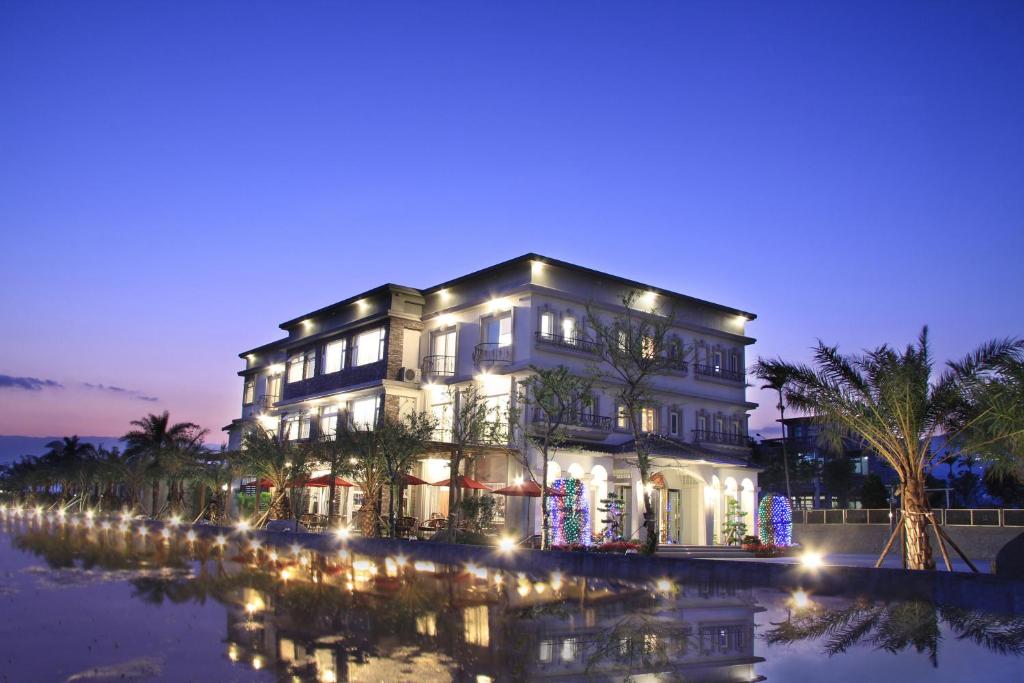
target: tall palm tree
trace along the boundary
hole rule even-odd
[[[790,482],[785,424],[784,419],[785,408],[784,393],[786,381],[786,377],[778,367],[763,367],[759,365],[754,368],[754,374],[766,383],[761,388],[776,391],[778,395],[778,406],[782,431],[782,441],[781,439],[786,496],[791,506],[793,502]]]
[[[44,462],[52,472],[56,483],[60,483],[62,500],[71,494],[80,496],[79,506],[84,507],[87,485],[92,472],[90,465],[96,455],[96,448],[91,444],[82,441],[76,435],[49,442],[45,447],[49,450],[43,457]]]
[[[963,452],[979,454],[993,466],[994,473],[998,476],[1012,475],[1019,479],[1024,477],[1024,354],[1018,353],[1005,356],[978,372],[972,358],[968,363],[954,364],[953,368],[961,379],[966,397],[965,412],[961,419],[969,424],[962,432],[962,440],[957,444]]]
[[[207,431],[190,422],[171,423],[168,411],[164,411],[161,415],[151,414],[130,423],[137,428],[124,435],[122,439],[126,444],[126,455],[130,460],[144,462],[151,488],[151,515],[155,517],[159,511],[159,501],[158,494],[161,481],[166,480],[168,485],[168,499],[172,506],[179,504],[182,496],[183,481],[181,476],[190,456],[200,447]]]
[[[888,463],[898,474],[907,564],[910,569],[935,569],[927,528],[930,509],[926,493],[925,477],[933,456],[931,446],[934,437],[943,430],[950,439],[958,438],[959,431],[948,431],[964,411],[964,385],[971,373],[977,373],[1020,349],[1019,342],[1008,340],[988,342],[958,364],[951,364],[933,383],[932,378],[933,363],[926,326],[916,342],[900,352],[887,345],[859,354],[844,356],[835,347],[819,342],[814,351],[814,367],[777,360],[759,359],[754,371],[760,377],[770,376],[784,379],[785,394],[790,406],[813,415],[822,427],[822,435],[838,449],[842,438],[849,433],[858,438]]]

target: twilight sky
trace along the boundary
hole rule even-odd
[[[803,359],[817,336],[853,350],[885,341],[906,343],[928,322],[939,357],[959,356],[987,337],[1024,334],[1024,2],[821,3],[691,2],[62,2],[6,0],[0,12],[0,435],[119,434],[146,411],[163,410],[218,431],[240,412],[239,351],[276,338],[280,322],[387,281],[423,287],[531,250],[758,313],[749,333],[759,339],[750,354]],[[752,432],[772,423],[773,398],[753,388]]]

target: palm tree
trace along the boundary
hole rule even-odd
[[[777,368],[763,368],[759,365],[754,368],[754,374],[766,383],[760,388],[776,391],[778,395],[778,407],[780,415],[780,423],[782,430],[782,437],[781,441],[786,494],[787,499],[792,506],[793,501],[792,497],[789,472],[785,425],[784,418],[785,409],[784,394],[786,376],[780,373]]]
[[[82,441],[76,435],[49,442],[45,447],[49,450],[43,457],[44,464],[51,469],[55,482],[60,484],[62,501],[68,494],[80,495],[79,508],[84,507],[87,486],[92,473],[91,463],[96,455],[96,448],[91,444]]]
[[[308,448],[284,441],[273,433],[258,428],[246,433],[243,444],[243,448],[238,455],[238,463],[241,471],[269,482],[274,491],[269,509],[263,518],[287,519],[292,516],[292,511],[286,501],[287,490],[307,478],[311,461]],[[256,525],[261,525],[264,520],[260,518]]]
[[[1016,353],[999,358],[994,364],[977,369],[975,362],[952,365],[962,383],[967,400],[965,413],[960,419],[969,425],[963,431],[959,446],[962,451],[981,455],[992,465],[995,476],[1024,478],[1024,354]]]
[[[1008,340],[989,342],[958,364],[952,364],[932,383],[933,362],[925,326],[916,342],[900,352],[886,345],[860,354],[843,356],[836,347],[819,342],[814,351],[814,367],[777,360],[760,359],[753,370],[757,376],[782,379],[789,405],[814,416],[822,427],[822,434],[839,451],[842,437],[852,434],[889,464],[898,474],[907,563],[910,569],[935,569],[927,530],[930,509],[926,493],[925,477],[933,456],[931,446],[934,437],[945,429],[947,438],[956,439],[959,432],[950,433],[949,428],[964,412],[964,384],[970,380],[969,375],[979,372],[1020,348],[1020,343]]]
[[[151,516],[158,516],[159,508],[158,492],[161,481],[166,480],[168,485],[168,500],[173,508],[177,508],[183,496],[183,472],[190,459],[201,446],[207,431],[190,422],[170,423],[169,413],[165,411],[159,415],[151,414],[130,423],[137,428],[124,435],[122,439],[126,444],[126,455],[130,460],[144,462],[151,487]]]

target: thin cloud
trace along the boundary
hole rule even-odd
[[[140,391],[111,385],[95,384],[86,382],[82,384],[87,388],[122,395],[137,400],[149,402],[155,402],[160,401],[158,397],[146,395]]]
[[[22,377],[6,375],[0,375],[0,388],[10,388],[31,391],[40,391],[45,388],[51,388],[60,389],[64,388],[62,384],[50,379],[42,379],[31,377]]]

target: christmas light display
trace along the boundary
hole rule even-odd
[[[759,537],[763,545],[788,546],[792,544],[792,508],[786,497],[777,495],[768,495],[761,499],[759,506]]]
[[[548,498],[549,511],[552,533],[552,545],[580,544],[591,545],[591,522],[585,487],[579,479],[558,479],[551,487],[565,496],[552,496]]]

